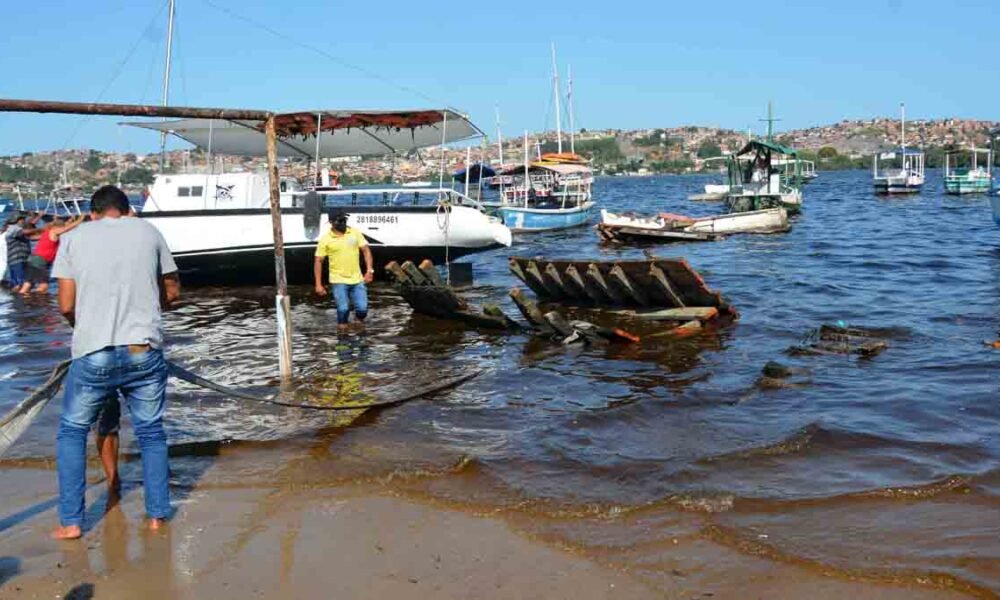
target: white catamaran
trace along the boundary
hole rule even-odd
[[[426,147],[446,144],[484,135],[465,115],[449,109],[385,111],[317,110],[276,115],[279,157],[314,159],[316,177],[308,190],[289,178],[280,182],[280,200],[288,282],[310,282],[314,248],[328,221],[327,209],[335,206],[348,214],[348,224],[364,233],[379,267],[392,260],[429,259],[439,263],[467,254],[511,244],[511,231],[476,202],[440,182],[437,187],[343,190],[320,165],[320,157],[401,155]],[[167,136],[173,135],[207,151],[210,166],[212,154],[260,157],[267,155],[263,123],[244,120],[186,119],[128,123],[161,133],[160,171],[150,189],[140,215],[161,230],[186,283],[245,284],[273,282],[273,233],[270,219],[268,177],[261,173],[164,173],[164,150]],[[175,1],[170,0],[162,104],[168,105]]]
[[[511,245],[511,231],[496,218],[487,215],[481,204],[449,188],[306,189],[290,178],[281,180],[281,207],[289,282],[307,282],[311,276],[313,250],[327,223],[327,209],[337,207],[349,214],[348,224],[366,235],[379,266],[391,260],[430,259],[438,263],[471,253]],[[273,244],[266,173],[157,174],[141,214],[162,232],[186,281],[198,283],[251,283],[270,281]],[[276,116],[298,125],[308,121],[316,139],[282,137],[277,148],[280,157],[300,157],[316,150],[318,156],[336,157],[408,152],[416,148],[467,139],[479,135],[479,130],[464,116],[450,110],[423,110],[415,111],[313,111]],[[188,119],[178,121],[129,123],[136,126],[172,134],[202,148],[227,155],[264,156],[267,150],[261,123],[212,119]]]

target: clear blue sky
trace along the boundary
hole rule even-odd
[[[614,1],[458,3],[398,1],[332,2],[325,0],[178,0],[172,104],[280,109],[335,108],[404,108],[448,105],[467,111],[483,130],[494,132],[494,105],[500,105],[506,135],[552,127],[549,42],[556,42],[561,67],[573,65],[578,127],[631,128],[702,124],[734,128],[759,127],[768,99],[775,101],[779,130],[896,113],[901,100],[913,118],[957,117],[1000,119],[1000,38],[1000,2],[986,1],[879,0],[830,2],[727,2]],[[166,24],[166,0],[12,0],[4,3],[0,25],[0,97],[136,103],[159,103]],[[115,126],[118,119],[0,114],[0,154],[71,147],[145,152],[156,148],[156,135]],[[265,31],[235,14],[323,51],[337,61]]]

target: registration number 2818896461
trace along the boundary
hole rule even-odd
[[[398,215],[382,215],[376,214],[374,215],[356,215],[355,218],[356,223],[360,225],[365,224],[373,225],[378,224],[395,224],[399,222],[399,218]]]

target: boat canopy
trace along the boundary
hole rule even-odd
[[[478,183],[480,179],[492,177],[496,175],[496,171],[488,165],[480,163],[474,163],[468,168],[469,180],[470,183]],[[461,182],[465,180],[467,169],[463,167],[457,171],[452,176],[453,180]]]
[[[324,157],[365,156],[407,153],[420,148],[479,137],[484,134],[466,116],[450,109],[400,111],[334,110],[306,111],[274,115],[278,137],[278,155],[285,157],[314,157],[317,152]],[[242,156],[266,156],[266,140],[263,121],[212,119],[182,119],[165,121],[128,122],[123,124],[172,134],[194,145],[217,153]]]
[[[797,156],[797,150],[771,142],[762,140],[751,140],[735,155],[738,157],[755,153],[763,150],[769,153],[790,156]]]
[[[589,166],[582,164],[571,164],[551,163],[544,161],[537,161],[529,163],[528,167],[529,171],[551,171],[565,176],[574,175],[582,175],[591,173],[592,171]],[[524,173],[525,168],[523,164],[508,166],[503,172],[504,175],[516,175]]]

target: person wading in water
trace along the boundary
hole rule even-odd
[[[141,452],[145,502],[150,529],[159,529],[170,515],[169,474],[166,437],[162,421],[166,394],[167,366],[162,350],[161,310],[180,297],[178,270],[163,237],[156,228],[140,219],[128,217],[130,209],[126,195],[115,186],[103,186],[91,198],[91,220],[62,238],[52,273],[58,281],[58,299],[61,312],[73,328],[72,363],[65,381],[65,393],[57,437],[57,471],[59,483],[59,525],[51,535],[57,539],[76,539],[82,536],[86,466],[86,442],[88,433],[107,404],[116,401],[119,392],[126,401]]]
[[[323,297],[327,293],[322,283],[322,269],[324,258],[329,260],[329,280],[336,306],[338,330],[344,331],[347,327],[352,304],[357,321],[363,324],[368,312],[368,302],[366,284],[372,282],[374,274],[372,253],[363,234],[347,225],[348,214],[339,211],[330,213],[331,230],[321,238],[315,253],[314,268],[315,293]],[[363,276],[360,267],[360,254],[364,255],[366,269]]]
[[[33,253],[27,260],[26,279],[18,291],[23,294],[29,293],[34,285],[34,291],[41,293],[47,292],[49,286],[50,268],[57,254],[61,236],[73,230],[84,221],[85,217],[81,215],[70,219],[67,223],[58,218],[48,225],[37,234],[37,241]]]

